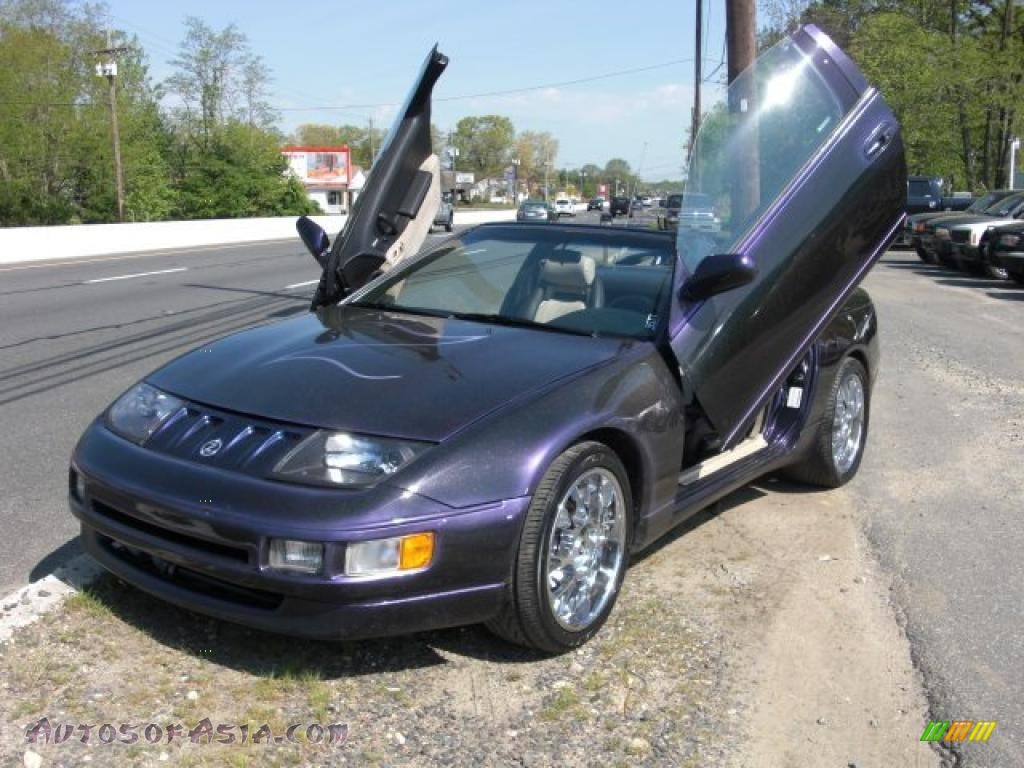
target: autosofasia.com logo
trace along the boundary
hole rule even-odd
[[[988,741],[997,723],[996,721],[931,721],[924,731],[920,741],[936,742],[943,741],[949,742],[976,741],[983,742]]]

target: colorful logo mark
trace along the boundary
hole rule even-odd
[[[930,721],[920,740],[930,742],[944,741],[948,742],[977,741],[983,742],[988,741],[997,723],[996,721]]]

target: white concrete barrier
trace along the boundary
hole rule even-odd
[[[297,240],[295,226],[296,216],[264,218],[200,220],[194,221],[0,228],[0,265],[52,259],[68,259],[163,250],[177,250],[219,245],[274,240]],[[491,210],[461,211],[456,208],[455,225],[470,225],[493,221],[514,220],[514,210]],[[315,220],[325,229],[333,240],[346,221],[347,216],[314,216]]]

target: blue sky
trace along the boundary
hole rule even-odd
[[[517,1],[510,3],[434,0],[427,2],[380,0],[372,3],[313,0],[293,4],[260,0],[178,0],[172,3],[108,0],[112,25],[137,35],[147,51],[154,80],[166,78],[188,15],[198,16],[217,29],[233,22],[247,35],[254,51],[262,55],[274,73],[273,103],[282,110],[282,127],[287,131],[304,122],[363,123],[370,117],[386,126],[394,115],[394,106],[359,107],[346,110],[301,109],[314,106],[378,105],[400,103],[430,46],[437,42],[452,61],[434,92],[437,99],[555,83],[687,59],[682,63],[575,85],[555,86],[517,94],[434,102],[434,122],[445,131],[467,114],[497,113],[510,117],[518,130],[548,130],[560,140],[559,165],[579,165],[623,156],[647,178],[681,177],[682,146],[692,107],[695,3],[659,0],[638,3]],[[717,67],[723,54],[724,4],[710,1],[706,4],[705,75]]]

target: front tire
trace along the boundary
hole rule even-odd
[[[798,481],[826,488],[838,488],[856,476],[862,459],[867,438],[870,410],[870,383],[864,366],[855,358],[845,357],[840,365],[828,395],[824,414],[807,455],[799,462],[786,470],[787,475]]]
[[[629,558],[631,494],[625,470],[617,455],[602,443],[586,441],[569,448],[551,464],[538,486],[526,516],[511,581],[500,614],[486,624],[491,631],[510,642],[551,653],[562,653],[584,644],[595,635],[611,613],[625,573]]]

